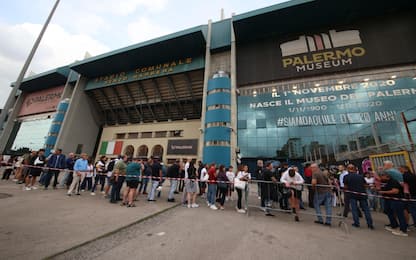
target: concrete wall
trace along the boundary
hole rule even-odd
[[[216,53],[211,55],[211,64],[210,68],[211,74],[209,75],[210,77],[211,78],[215,72],[220,71],[224,71],[228,73],[229,75],[231,68],[231,52],[229,51],[225,51],[227,52]]]
[[[97,139],[100,131],[101,123],[99,119],[100,115],[89,96],[83,91],[86,83],[86,78],[80,78],[77,83],[72,93],[69,107],[64,119],[58,139],[56,143],[56,148],[61,148],[65,154],[76,151],[78,144],[83,144],[82,152],[86,152],[89,156],[93,154]]]
[[[101,136],[99,150],[103,141],[123,141],[123,145],[122,152],[124,153],[125,149],[128,145],[132,145],[134,148],[134,156],[137,156],[138,149],[141,145],[145,145],[149,148],[148,155],[150,158],[154,145],[161,145],[163,148],[163,159],[165,163],[167,159],[182,158],[200,158],[201,156],[196,154],[194,155],[166,155],[168,140],[195,139],[199,139],[200,135],[200,127],[201,123],[200,120],[187,120],[185,121],[161,122],[153,123],[110,126],[104,128]],[[138,132],[153,132],[153,138],[120,139],[116,139],[116,135],[119,133],[135,133]],[[159,131],[173,131],[176,130],[182,130],[182,134],[181,137],[169,137],[169,135],[165,138],[155,138],[154,132]]]

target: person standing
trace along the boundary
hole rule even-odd
[[[315,223],[319,224],[323,224],[331,227],[332,205],[332,192],[331,188],[329,184],[328,176],[325,176],[319,168],[318,164],[315,163],[311,165],[312,175],[312,187],[315,189],[314,206],[317,216]],[[320,207],[321,203],[325,205],[326,218],[324,223]]]
[[[245,182],[244,189],[238,188],[236,187],[237,192],[238,196],[237,207],[237,212],[240,213],[246,213],[247,200],[248,190],[248,183],[251,179],[251,175],[248,171],[248,166],[246,165],[241,165],[239,169],[239,171],[236,177],[239,181]],[[242,207],[242,199],[243,191],[246,199],[245,202],[246,204],[244,210]]]
[[[144,163],[144,167],[145,167],[143,176],[142,181],[142,182],[139,187],[138,192],[138,194],[142,193],[144,195],[148,195],[147,191],[147,187],[149,182],[152,175],[151,160],[150,158],[148,161]]]
[[[225,167],[224,165],[220,165],[217,178],[217,182],[218,182],[217,186],[219,190],[219,197],[220,209],[223,210],[224,210],[224,205],[226,196],[227,196],[228,189],[229,183],[228,185],[228,180],[226,172]]]
[[[275,215],[271,214],[269,208],[271,208],[273,199],[276,195],[275,194],[276,190],[273,183],[277,183],[277,180],[272,171],[273,167],[272,162],[267,162],[266,165],[265,169],[263,171],[261,185],[261,207],[264,208],[264,213],[265,211],[266,216],[273,216]]]
[[[314,201],[313,203],[314,197],[314,188],[313,190],[311,185],[312,177],[312,172],[310,167],[311,165],[310,163],[306,163],[304,169],[305,183],[309,185],[307,185],[308,191],[308,207],[310,208],[314,208]]]
[[[232,194],[234,190],[234,182],[235,174],[233,170],[233,166],[230,165],[226,173],[227,178],[229,182],[227,195],[226,199],[227,201],[230,200],[232,201],[233,199]]]
[[[67,193],[68,197],[72,195],[73,191],[77,191],[77,195],[80,195],[79,190],[80,183],[82,182],[86,172],[88,171],[88,156],[86,153],[82,153],[80,158],[75,161],[73,174],[72,182]]]
[[[56,149],[54,153],[49,159],[47,162],[47,167],[53,169],[48,169],[46,176],[44,189],[46,190],[50,184],[52,177],[54,177],[53,185],[53,189],[56,189],[57,183],[58,185],[58,180],[59,174],[61,170],[65,169],[66,165],[66,159],[65,155],[62,154],[62,149]]]
[[[208,205],[212,210],[216,210],[218,209],[215,205],[215,199],[217,187],[217,182],[216,184],[217,178],[217,172],[216,168],[215,163],[212,163],[208,171],[208,177],[209,175],[208,182],[208,191],[207,195]]]
[[[124,182],[125,178],[128,159],[127,155],[123,155],[121,159],[116,162],[114,166],[112,179],[113,183],[111,191],[110,203],[117,203],[117,201],[121,201],[121,199],[120,192]]]
[[[289,167],[288,171],[284,172],[280,180],[280,182],[284,183],[286,187],[290,189],[290,203],[292,210],[292,211],[295,215],[295,221],[299,222],[298,210],[299,212],[299,200],[301,199],[302,193],[302,189],[304,181],[304,180],[300,174],[294,169]]]
[[[368,198],[370,210],[376,211],[376,202],[377,200],[375,196],[376,195],[375,180],[374,176],[373,176],[371,171],[369,169],[369,171],[365,173],[365,179],[367,186],[366,191],[368,195]]]
[[[174,164],[169,167],[167,172],[167,176],[170,180],[170,188],[168,196],[168,202],[175,202],[174,193],[176,191],[177,183],[178,185],[178,180],[180,173],[180,167],[179,165],[180,161],[178,160],[176,160]]]
[[[84,178],[81,183],[81,187],[79,188],[84,192],[86,188],[88,192],[89,191],[93,188],[92,187],[93,183],[92,182],[96,175],[95,172],[94,168],[93,161],[92,157],[89,157],[88,160],[88,168]]]
[[[347,167],[349,174],[345,176],[344,181],[344,193],[348,194],[349,199],[354,223],[351,225],[354,227],[360,227],[358,208],[358,203],[363,211],[366,219],[367,224],[369,229],[374,229],[372,217],[370,211],[368,204],[368,200],[366,191],[366,182],[363,176],[357,174],[357,169],[353,164],[349,164]],[[356,194],[360,192],[362,194]]]
[[[404,194],[406,198],[412,200],[405,202],[408,211],[412,217],[413,221],[413,226],[416,227],[416,174],[412,173],[409,167],[405,165],[399,167],[399,171],[403,174],[404,186],[407,189],[404,189],[405,194]]]
[[[46,158],[44,155],[44,149],[40,149],[37,154],[37,155],[31,158],[30,166],[31,165],[32,166],[29,170],[29,174],[26,179],[26,190],[37,189],[35,185],[36,181],[36,178],[40,175],[42,171],[42,167],[44,167],[45,166]]]
[[[187,207],[190,208],[198,208],[199,206],[196,202],[196,198],[198,189],[197,180],[198,176],[197,175],[197,170],[194,165],[194,160],[189,160],[189,164],[185,172],[186,172],[185,179],[185,188],[187,196]]]
[[[207,185],[206,181],[208,180],[207,175],[208,177],[207,166],[207,165],[203,163],[202,163],[201,167],[202,167],[199,177],[200,191],[200,196],[203,198],[205,198],[205,194]]]
[[[66,167],[66,170],[62,179],[60,183],[60,185],[63,189],[66,184],[67,189],[68,189],[72,182],[74,166],[76,160],[75,155],[74,153],[69,153],[65,163]]]
[[[278,186],[278,189],[281,195],[279,198],[279,204],[281,209],[284,210],[290,210],[289,207],[288,203],[289,195],[288,189],[286,189],[285,185],[284,185],[280,183],[276,186]],[[280,180],[283,173],[287,171],[289,167],[288,163],[286,162],[284,162],[277,172],[277,180]]]
[[[156,190],[159,186],[159,182],[162,180],[163,176],[162,168],[158,160],[158,158],[154,157],[156,158],[152,158],[150,168],[151,166],[152,172],[152,183],[151,190],[148,196],[148,200],[149,202],[153,202],[156,201],[155,198]]]
[[[384,227],[389,231],[394,235],[407,237],[407,225],[406,220],[404,214],[404,202],[400,199],[404,198],[403,188],[401,184],[391,176],[388,170],[386,170],[381,172],[379,176],[381,180],[385,185],[380,189],[379,194],[384,197],[384,209],[389,219],[390,224]],[[396,216],[400,222],[397,224]]]
[[[127,165],[126,172],[126,181],[127,187],[124,193],[122,205],[126,205],[128,207],[135,207],[134,201],[135,193],[136,195],[136,190],[139,184],[144,167],[141,160],[138,158],[134,158],[132,162]]]
[[[263,177],[264,165],[263,160],[257,160],[257,165],[253,179],[258,180],[262,180],[263,178]],[[261,183],[259,182],[257,182],[257,184],[258,192],[257,190],[258,199],[261,199]]]
[[[107,170],[106,165],[107,157],[105,156],[101,156],[99,161],[95,164],[95,177],[93,186],[91,190],[91,195],[95,196],[95,191],[97,187],[98,183],[100,183],[101,187],[101,193],[104,193],[105,183],[106,185]]]

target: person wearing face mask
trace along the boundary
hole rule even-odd
[[[301,175],[292,168],[290,168],[282,174],[280,181],[281,182],[285,185],[285,187],[290,189],[289,199],[292,210],[295,215],[295,221],[299,222],[298,210],[299,212],[299,201],[301,198],[302,185],[304,182],[304,180]]]

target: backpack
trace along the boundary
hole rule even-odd
[[[107,171],[112,172],[113,171],[116,160],[111,160],[107,167]]]
[[[188,179],[196,179],[196,171],[195,167],[191,166],[188,168]]]

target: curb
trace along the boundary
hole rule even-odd
[[[112,231],[106,233],[97,237],[86,241],[59,252],[53,254],[42,259],[46,260],[51,259],[55,257],[81,247],[89,244],[105,237],[109,236],[122,230],[130,227],[134,225],[145,221],[156,216],[168,211],[181,205],[181,203],[177,203],[177,204],[162,210],[154,213],[143,218],[116,229]]]

